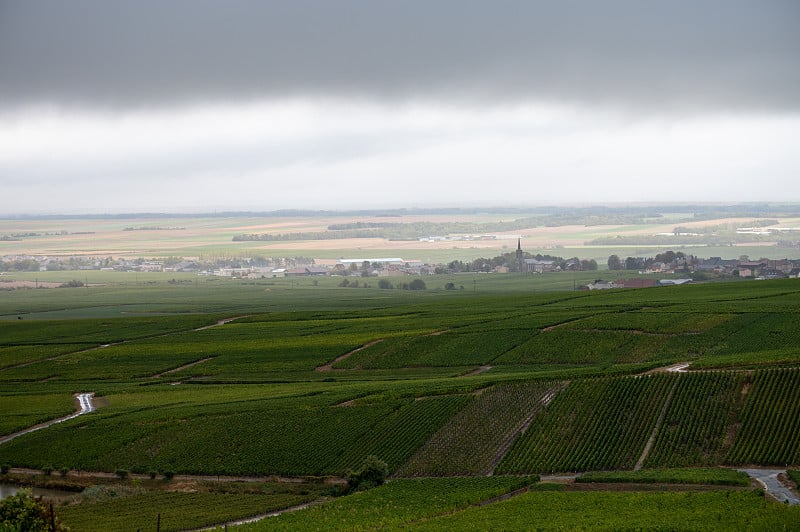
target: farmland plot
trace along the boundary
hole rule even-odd
[[[497,385],[482,391],[461,411],[453,417],[423,445],[410,461],[401,468],[397,475],[404,476],[434,476],[485,475],[491,473],[497,456],[523,426],[527,419],[544,407],[546,395],[549,401],[561,387],[557,382],[534,382]]]
[[[632,468],[642,451],[651,432],[675,377],[670,375],[656,375],[648,377],[575,380],[543,410],[536,415],[527,430],[515,443],[496,470],[497,474],[558,472]]]
[[[409,338],[394,338],[386,340],[362,350],[333,366],[337,369],[349,368],[372,369],[428,366],[474,366],[488,363],[502,353],[527,339],[534,333],[525,330],[511,329],[496,332],[492,334],[485,332],[448,331],[438,334]]]
[[[753,375],[751,387],[747,394],[741,417],[741,427],[726,459],[729,464],[783,465],[800,463],[800,384],[800,369],[795,369],[755,371]]]
[[[75,401],[70,393],[63,393],[59,394],[32,394],[0,395],[0,412],[4,412],[0,418],[0,437],[32,426],[37,424],[71,414],[75,409]]]
[[[800,520],[800,508],[787,506],[764,500],[763,495],[749,491],[741,492],[721,491],[672,493],[654,492],[561,492],[532,490],[517,497],[486,506],[469,508],[420,523],[408,528],[419,530],[491,530],[500,522],[505,530],[701,530],[726,532],[732,530],[792,530]]]
[[[745,378],[745,373],[708,372],[710,373],[684,374],[680,375],[678,384],[659,431],[654,445],[645,463],[645,467],[677,467],[691,465],[717,465],[721,463],[727,450],[732,443],[730,436],[740,408],[739,402]]]
[[[327,503],[297,512],[284,514],[271,519],[241,527],[241,531],[272,530],[360,530],[380,528],[397,528],[435,516],[450,513],[524,487],[537,480],[536,478],[502,477],[467,477],[463,478],[444,478],[394,479],[379,488],[336,499]]]

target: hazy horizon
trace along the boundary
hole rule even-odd
[[[123,2],[88,0],[70,3],[5,0],[0,11],[0,216],[48,214],[203,213],[218,211],[330,210],[654,203],[800,202],[800,4],[788,0],[675,2],[661,5],[625,0],[606,2],[463,1],[417,2],[273,2],[192,0]]]

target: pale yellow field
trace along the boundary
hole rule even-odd
[[[748,226],[754,218],[727,218],[689,222],[640,225],[569,225],[557,227],[531,227],[516,231],[494,233],[496,240],[390,241],[380,238],[365,238],[268,242],[262,241],[234,242],[233,237],[238,234],[281,234],[325,231],[329,225],[336,223],[367,222],[411,223],[424,221],[437,223],[454,222],[493,222],[515,220],[514,215],[361,216],[290,217],[284,218],[235,217],[179,218],[0,220],[0,236],[31,233],[39,234],[14,241],[0,241],[0,256],[27,255],[65,256],[76,255],[107,257],[149,257],[170,255],[192,257],[215,255],[263,254],[270,255],[287,253],[313,257],[320,252],[320,258],[358,254],[383,257],[385,250],[403,254],[405,258],[427,257],[427,251],[439,257],[452,249],[454,257],[478,254],[492,256],[515,249],[520,236],[524,250],[575,249],[594,249],[586,243],[596,238],[620,236],[651,235],[670,232],[678,225],[689,228],[696,228],[728,224],[732,227]],[[779,227],[800,227],[800,218],[779,219]],[[748,244],[740,243],[736,246],[762,247],[765,251],[775,243],[759,241]],[[124,230],[128,228],[156,228],[160,230]],[[800,233],[788,233],[796,239]],[[471,253],[458,253],[468,249]]]

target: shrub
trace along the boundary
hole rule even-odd
[[[0,502],[0,530],[40,532],[48,531],[59,532],[66,530],[52,513],[52,505],[48,506],[39,499],[34,498],[30,490],[22,489],[16,494],[5,499]]]
[[[126,479],[130,473],[126,470],[122,469],[118,469],[115,471],[115,475],[120,479]]]
[[[412,290],[425,290],[426,286],[423,280],[419,279],[416,279],[410,282],[407,289]]]
[[[357,471],[350,472],[347,477],[347,492],[358,491],[375,487],[382,485],[388,475],[388,465],[377,457],[371,455],[366,457]]]

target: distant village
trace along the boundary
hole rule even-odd
[[[304,257],[282,258],[219,258],[204,260],[198,257],[173,257],[154,259],[103,258],[80,256],[5,256],[0,258],[0,275],[18,271],[69,271],[92,270],[129,272],[181,272],[199,275],[246,279],[337,276],[379,277],[409,275],[418,276],[437,274],[491,273],[499,274],[512,273],[542,274],[552,272],[599,270],[597,261],[576,258],[567,258],[523,252],[519,240],[516,251],[489,258],[480,258],[466,262],[456,260],[446,264],[428,264],[418,260],[408,260],[398,257],[346,258],[330,261],[319,261]],[[637,272],[638,276],[630,279],[598,280],[580,288],[591,290],[618,288],[638,288],[668,284],[679,284],[723,276],[759,279],[800,278],[800,260],[780,259],[723,259],[719,257],[702,258],[681,252],[667,251],[650,258],[608,256],[607,270],[618,278],[625,272]]]

